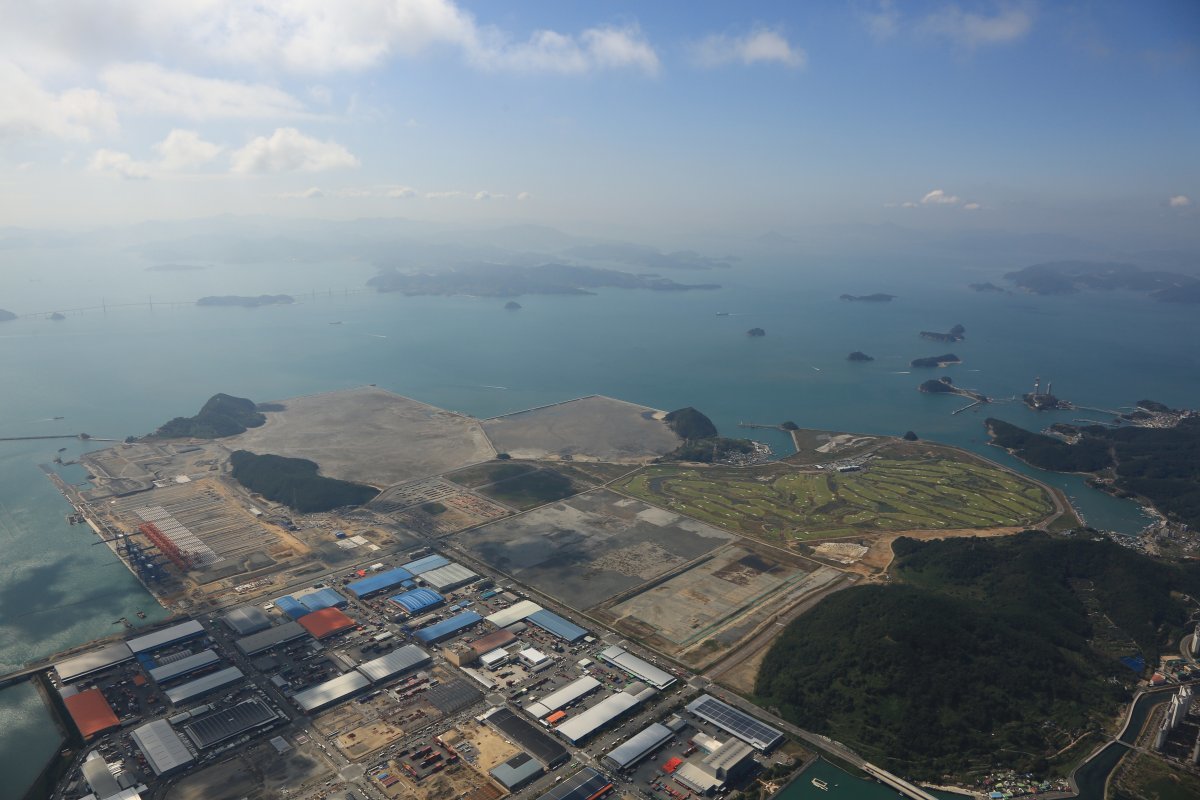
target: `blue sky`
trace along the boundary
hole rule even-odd
[[[904,2],[654,3],[468,2],[464,0],[286,0],[257,4],[227,0],[75,0],[35,4],[0,0],[0,214],[4,223],[33,226],[83,225],[233,213],[341,218],[393,215],[463,224],[533,222],[601,230],[606,226],[757,233],[831,224],[890,224],[939,230],[965,228],[1151,238],[1177,246],[1196,242],[1200,196],[1200,4],[1193,2]]]

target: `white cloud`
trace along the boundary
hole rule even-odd
[[[101,79],[110,93],[140,113],[185,117],[198,120],[225,118],[267,118],[294,117],[302,114],[305,108],[300,101],[283,91],[267,85],[208,78],[170,70],[149,62],[114,65],[102,71]]]
[[[490,191],[482,190],[475,193],[473,199],[476,201],[503,200],[508,198],[506,194],[489,192]]]
[[[88,165],[88,170],[94,172],[112,174],[128,179],[146,179],[150,177],[150,165],[146,163],[135,160],[130,154],[107,149],[100,149],[94,153]]]
[[[956,5],[951,5],[926,17],[918,27],[923,32],[944,38],[956,45],[968,48],[974,48],[981,45],[1004,44],[1024,38],[1032,28],[1033,17],[1023,6],[1007,4],[1001,7],[995,15],[965,12]]]
[[[331,140],[323,141],[304,135],[294,128],[279,128],[269,137],[259,136],[232,154],[231,167],[234,173],[273,173],[295,171],[313,172],[341,168],[351,168],[359,166],[359,160],[341,145]]]
[[[1192,201],[1189,196],[1181,194],[1170,197],[1168,201],[1168,206],[1172,208],[1185,208],[1190,206]]]
[[[603,69],[630,69],[653,75],[659,71],[660,63],[657,55],[636,26],[620,27],[596,27],[585,30],[578,37],[549,30],[535,31],[526,42],[514,43],[494,30],[490,30],[467,51],[471,61],[482,68],[510,70],[521,72],[548,72],[566,74],[577,74]]]
[[[692,46],[693,59],[701,66],[714,67],[735,63],[750,65],[758,63],[774,63],[793,68],[804,67],[808,58],[803,50],[790,44],[786,38],[778,31],[766,28],[757,28],[743,36],[737,37],[717,34],[709,36]]]
[[[948,194],[941,189],[936,189],[929,192],[921,199],[920,203],[924,205],[955,205],[960,203],[961,199],[957,196]]]
[[[219,154],[222,148],[215,144],[203,140],[196,132],[178,129],[173,129],[164,140],[153,147],[159,155],[158,167],[167,171],[176,171],[195,168],[211,161]]]
[[[332,90],[325,86],[321,85],[314,85],[308,88],[308,94],[314,101],[323,105],[328,105],[332,103],[333,97]]]
[[[424,196],[426,199],[437,200],[457,199],[467,196],[465,192],[454,190],[448,191],[438,191],[426,192]]]
[[[48,90],[36,79],[15,63],[0,60],[0,139],[50,137],[71,140],[89,141],[96,133],[113,133],[118,129],[117,113],[113,104],[98,92],[90,89],[73,88],[60,92]]]
[[[873,12],[864,12],[859,15],[869,34],[877,40],[883,40],[893,37],[898,31],[900,23],[900,11],[896,9],[892,0],[879,0],[877,10]]]
[[[411,198],[417,196],[418,193],[416,189],[406,186],[389,187],[385,192],[385,196],[389,198]]]
[[[963,207],[966,210],[972,211],[979,210],[983,207],[979,203],[975,202],[969,202],[963,205]]]
[[[283,192],[273,195],[277,198],[282,199],[318,199],[324,197],[324,192],[318,187],[311,187],[306,189],[297,191]]]
[[[910,209],[919,207],[918,203],[911,201],[906,201],[901,204],[901,208],[910,208]]]
[[[525,201],[533,199],[533,194],[527,191],[523,191],[517,194],[517,201]]]

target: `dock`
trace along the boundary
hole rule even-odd
[[[11,437],[0,437],[0,441],[28,441],[43,440],[66,439],[75,439],[85,441],[110,442],[117,442],[120,440],[108,438],[93,437],[85,433],[67,434]]]
[[[738,428],[755,429],[765,429],[782,431],[787,432],[780,424],[765,424],[749,422],[738,422]]]

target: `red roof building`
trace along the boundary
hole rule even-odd
[[[119,726],[120,722],[99,688],[93,688],[65,698],[64,703],[73,721],[84,739],[89,739],[98,734]]]
[[[354,628],[357,624],[354,620],[336,608],[330,607],[310,613],[299,618],[297,622],[309,632],[314,638],[323,639],[338,633]]]

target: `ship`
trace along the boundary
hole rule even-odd
[[[823,791],[827,791],[829,787],[827,782],[818,778],[813,778],[811,782],[813,786]]]
[[[728,312],[716,312],[716,316],[720,317],[724,316],[728,316],[731,314]]]

